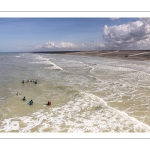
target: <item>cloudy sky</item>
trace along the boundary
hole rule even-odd
[[[41,51],[50,51],[73,50],[112,50],[117,49],[115,50],[136,49],[150,49],[150,18],[0,18],[0,52],[18,52]]]

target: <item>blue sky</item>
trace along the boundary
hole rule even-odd
[[[19,52],[40,51],[75,50],[86,50],[117,49],[149,49],[150,43],[150,18],[0,18],[0,52],[8,52],[6,51],[14,52],[18,51]]]

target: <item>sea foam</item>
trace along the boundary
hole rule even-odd
[[[9,132],[18,130],[18,132],[34,132],[34,129],[36,129],[36,132],[150,132],[150,128],[149,126],[130,116],[126,113],[122,111],[120,111],[109,106],[107,104],[104,100],[90,93],[81,92],[75,94],[73,99],[63,106],[60,107],[50,108],[48,112],[45,112],[44,109],[38,110],[40,111],[35,112],[29,116],[25,116],[16,118],[17,117],[2,120],[2,125],[0,131],[3,132]]]
[[[45,58],[39,55],[35,55],[37,56],[35,58],[41,61],[35,62],[37,61],[31,62],[29,62],[34,64],[35,63],[48,65],[49,66],[44,68],[46,69],[50,69],[63,70],[62,68],[58,66],[54,63],[52,62],[47,58]]]

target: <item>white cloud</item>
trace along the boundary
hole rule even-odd
[[[77,48],[78,46],[73,43],[69,42],[61,42],[57,43],[53,42],[48,42],[45,44],[45,48]]]
[[[54,47],[55,43],[54,45],[54,42],[47,42],[45,45],[46,48],[50,48]]]
[[[70,42],[53,42],[51,41],[47,42],[42,46],[43,45],[38,45],[30,47],[29,49],[32,50],[36,50],[40,51],[44,50],[48,51],[59,50],[90,50],[113,49],[121,49],[119,50],[128,49],[150,49],[150,18],[140,18],[138,21],[126,23],[127,24],[109,26],[107,25],[104,26],[102,36],[103,40],[102,42],[96,41],[98,42],[91,42],[93,43],[86,45],[88,44],[81,43],[83,44],[77,44]]]
[[[41,49],[42,47],[42,45],[37,45],[33,47],[36,49]]]
[[[44,51],[62,50],[79,50],[83,49],[82,50],[86,47],[83,43],[81,44],[76,44],[69,42],[54,42],[48,41],[50,42],[46,42],[43,46],[41,45],[37,45],[29,47],[28,46],[28,50],[33,51],[38,51],[36,50],[41,51],[43,50]]]
[[[105,46],[109,49],[144,49],[148,49],[150,45],[150,19],[146,18],[142,18],[137,21],[128,23],[126,24],[124,24],[117,26],[118,25],[110,26],[105,25],[103,29],[103,38]]]
[[[39,50],[37,51],[42,51],[42,50],[44,51],[63,50],[61,51],[66,50],[92,50],[99,49],[103,49],[105,48],[105,44],[101,43],[97,41],[98,42],[94,42],[91,44],[85,45],[84,43],[80,44],[76,44],[69,42],[54,42],[48,41],[50,42],[46,42],[44,46],[40,45],[37,45],[29,47],[28,50],[32,51],[36,50],[35,51]]]
[[[98,41],[97,42],[93,42],[92,44],[88,46],[91,50],[94,49],[100,49],[98,50],[103,49],[106,47],[105,44]]]

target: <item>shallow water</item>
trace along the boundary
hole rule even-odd
[[[20,53],[0,53],[0,111],[0,132],[150,132],[150,116],[149,118],[150,110],[150,87],[149,83],[150,77],[150,72],[149,61],[124,60],[120,59],[112,59],[96,57],[81,56],[54,54],[42,54]],[[25,83],[29,79],[38,79],[40,83],[36,84],[32,82]],[[51,106],[44,105],[49,101],[53,102]],[[28,101],[33,100],[33,105],[28,105]],[[26,101],[21,100],[25,95]],[[15,95],[18,91],[21,95]],[[23,85],[22,80],[26,80]]]

